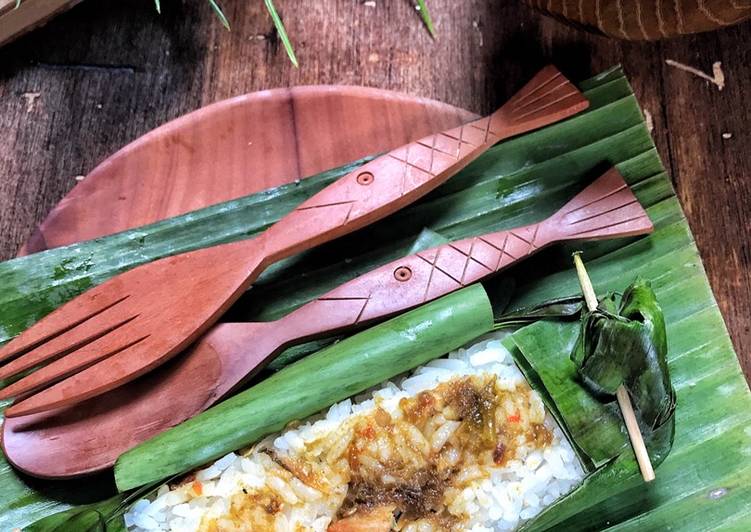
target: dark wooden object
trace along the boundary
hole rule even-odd
[[[78,476],[110,467],[119,455],[142,441],[201,412],[254,375],[286,347],[322,335],[373,322],[442,296],[507,268],[555,242],[574,239],[599,239],[642,234],[653,231],[652,223],[617,170],[611,169],[546,220],[530,225],[448,243],[395,261],[375,269],[336,288],[276,321],[257,323],[223,323],[216,326],[182,356],[142,378],[94,399],[57,412],[9,418],[4,422],[2,444],[6,457],[18,468],[32,475],[50,478]],[[119,430],[118,427],[132,427],[136,430]]]
[[[233,31],[225,32],[203,1],[162,1],[163,15],[155,15],[152,2],[99,1],[82,3],[37,30],[0,50],[0,175],[0,257],[11,258],[60,199],[97,164],[129,142],[173,118],[216,101],[263,89],[311,84],[368,85],[432,98],[480,113],[489,112],[513,92],[515,81],[531,75],[542,65],[553,62],[576,80],[622,62],[643,107],[653,117],[655,140],[695,234],[709,278],[747,376],[751,375],[751,212],[751,158],[747,149],[751,144],[751,102],[747,90],[751,74],[751,21],[716,32],[651,43],[621,42],[583,32],[543,16],[521,2],[431,0],[430,6],[439,37],[432,41],[408,2],[376,0],[374,7],[349,0],[321,0],[302,10],[289,0],[276,0],[302,63],[299,70],[289,64],[261,2],[223,1]],[[727,80],[723,92],[705,81],[666,65],[664,59],[674,59],[710,72],[712,62],[722,61]],[[82,219],[79,225],[96,225],[100,220]]]
[[[572,24],[603,33],[619,39],[654,40],[686,34],[713,30],[741,22],[751,16],[751,4],[742,0],[618,0],[611,1],[593,0],[527,0],[527,2],[542,11]]]
[[[0,46],[42,25],[53,17],[77,4],[80,0],[25,0],[18,3],[18,0],[0,0]]]
[[[151,370],[176,355],[209,328],[270,264],[354,231],[397,211],[441,184],[497,142],[560,121],[589,107],[585,98],[555,67],[545,67],[505,104],[491,115],[399,147],[348,173],[313,196],[255,238],[168,257],[134,268],[88,291],[48,315],[0,349],[0,379],[6,379],[50,361],[44,367],[0,390],[0,399],[22,398],[4,411],[6,417],[30,414],[67,406],[104,393]],[[211,177],[196,167],[196,181]],[[200,122],[201,113],[193,113],[194,122]]]

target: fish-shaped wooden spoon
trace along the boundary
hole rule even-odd
[[[314,195],[256,238],[176,255],[136,267],[105,282],[58,308],[0,350],[0,381],[45,363],[49,363],[0,391],[0,398],[24,398],[6,410],[6,418],[60,408],[99,395],[134,379],[164,363],[205,333],[269,264],[366,226],[392,213],[434,189],[498,141],[551,124],[585,109],[589,104],[580,92],[553,67],[547,67],[492,115],[400,147],[364,165]]]
[[[59,478],[87,474],[111,466],[120,454],[154,435],[203,411],[246,381],[289,345],[377,320],[414,307],[490,276],[555,242],[573,239],[601,239],[649,233],[653,228],[649,218],[618,172],[613,168],[577,195],[555,214],[539,223],[452,242],[408,256],[373,270],[344,284],[276,321],[259,323],[219,323],[183,355],[139,379],[99,397],[59,411],[5,419],[2,444],[8,460],[20,469],[34,476]]]

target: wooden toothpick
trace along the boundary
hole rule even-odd
[[[643,437],[640,431],[631,400],[628,393],[623,384],[618,387],[616,394],[617,399],[629,436],[644,482],[650,482],[655,479],[655,473],[649,457]],[[580,283],[587,307],[591,312],[597,308],[598,303],[596,295],[579,253],[574,253],[574,261]]]

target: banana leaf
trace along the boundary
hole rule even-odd
[[[667,343],[663,314],[648,281],[637,279],[628,287],[617,307],[615,294],[609,294],[600,300],[596,310],[581,313],[581,324],[560,321],[559,315],[520,329],[511,336],[514,346],[512,353],[557,419],[561,422],[587,470],[591,473],[581,486],[546,509],[535,519],[524,526],[525,530],[545,530],[588,507],[618,494],[639,481],[639,474],[615,397],[616,390],[623,383],[634,403],[635,413],[653,465],[656,469],[666,458],[673,444],[675,399],[667,365]],[[557,308],[556,303],[546,307]]]
[[[45,517],[24,528],[25,532],[62,532],[66,531],[87,532],[125,532],[126,528],[120,515],[128,499],[122,495],[117,495],[105,501],[74,508]]]
[[[571,438],[579,456],[589,470],[604,465],[628,446],[627,434],[622,426],[617,405],[602,403],[579,384],[577,368],[569,358],[579,342],[579,323],[563,323],[556,321],[542,321],[519,330],[512,337],[520,353],[511,351],[518,362],[521,357],[531,370],[524,371],[527,377],[532,383],[536,379],[529,377],[532,371],[541,382],[546,394],[548,407],[567,428],[570,436],[575,433],[577,438]],[[565,416],[561,412],[578,412],[578,415]]]
[[[657,480],[649,485],[623,483],[624,492],[596,505],[574,500],[578,512],[558,525],[562,529],[678,529],[683,530],[748,529],[751,518],[751,430],[751,399],[724,325],[708,285],[691,233],[645,126],[637,102],[620,68],[614,68],[580,85],[592,104],[588,111],[565,122],[498,145],[422,201],[354,235],[285,261],[267,271],[226,317],[233,320],[272,320],[351,278],[406,253],[423,226],[453,239],[534,222],[548,215],[610,165],[617,165],[656,225],[655,234],[645,238],[552,247],[486,286],[491,296],[507,289],[510,278],[516,287],[509,307],[514,309],[579,292],[578,283],[570,268],[570,253],[576,249],[584,250],[593,283],[602,291],[621,289],[623,281],[638,273],[651,281],[664,310],[669,344],[668,363],[677,394],[676,435],[672,452],[659,468]],[[0,339],[6,340],[82,290],[140,262],[198,247],[245,238],[258,232],[342,173],[346,167],[263,193],[194,212],[162,223],[0,264]],[[0,530],[16,528],[82,501],[69,499],[86,488],[103,499],[112,493],[107,482],[82,481],[62,486],[21,477],[5,464],[0,467]],[[602,476],[592,483],[605,487],[621,480]]]
[[[614,294],[603,299],[596,310],[583,314],[579,343],[571,358],[577,367],[584,386],[596,396],[612,401],[619,386],[623,384],[633,400],[642,433],[651,431],[661,426],[673,414],[675,405],[675,392],[671,385],[667,363],[667,341],[663,314],[649,282],[638,277],[626,290],[617,309]]]

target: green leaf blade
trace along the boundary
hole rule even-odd
[[[231,29],[230,24],[222,9],[215,0],[209,0],[209,3],[216,15],[219,19],[225,29],[229,31]]]
[[[616,404],[604,404],[598,401],[583,388],[577,384],[577,366],[567,357],[575,348],[579,339],[579,322],[541,321],[518,330],[512,336],[513,341],[541,380],[574,437],[574,442],[581,451],[594,465],[599,467],[621,453],[629,444]]]
[[[421,17],[432,38],[436,40],[436,34],[431,15],[426,4],[425,0],[417,0],[417,5]]]
[[[284,25],[278,13],[272,0],[264,0],[268,12],[272,20],[280,39],[282,42],[288,56],[293,65],[297,68],[300,67],[295,53],[294,48],[288,36]]]

